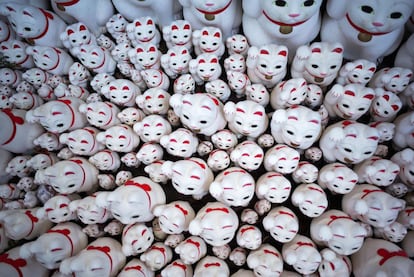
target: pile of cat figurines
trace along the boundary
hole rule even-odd
[[[414,271],[414,1],[409,0],[106,0],[0,0],[0,275],[9,277],[132,276],[188,277],[192,276],[331,277],[413,277]]]

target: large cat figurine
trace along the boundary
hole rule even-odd
[[[256,46],[272,43],[284,45],[288,48],[292,58],[295,51],[301,45],[308,44],[317,36],[320,29],[321,19],[320,14],[321,0],[311,1],[296,0],[284,1],[258,0],[260,1],[243,1],[243,16],[242,21],[244,33],[251,45]]]
[[[240,0],[220,0],[216,1],[198,0],[178,0],[183,7],[183,13],[184,19],[188,21],[195,30],[203,28],[205,26],[211,26],[220,28],[225,39],[238,32],[242,19],[242,9]]]
[[[320,35],[323,42],[340,42],[344,47],[344,58],[351,60],[360,59],[366,59],[375,62],[380,59],[396,50],[403,37],[405,24],[414,10],[414,2],[410,0],[370,1],[362,0],[352,1],[330,0],[327,3],[326,12],[321,29]]]

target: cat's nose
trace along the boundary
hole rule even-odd
[[[300,15],[301,14],[296,13],[294,14],[289,14],[290,17],[294,18]]]
[[[372,24],[376,27],[382,27],[384,24],[380,22],[373,22]]]

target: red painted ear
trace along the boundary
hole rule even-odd
[[[86,31],[86,26],[84,25],[80,25],[79,30],[82,31]]]
[[[214,35],[214,37],[216,37],[220,38],[221,36],[219,32],[216,32]]]
[[[338,48],[333,49],[332,53],[333,52],[338,53],[342,53],[343,51],[343,49],[338,47]]]
[[[260,54],[269,55],[269,54],[268,50],[262,49],[260,52]]]
[[[370,100],[371,100],[375,97],[374,96],[373,94],[368,94],[366,95],[362,98],[366,98]]]
[[[204,59],[200,59],[199,61],[199,65],[201,63],[205,63],[205,60]]]
[[[149,49],[149,52],[156,52],[156,48],[153,46],[152,45]]]
[[[182,54],[187,54],[187,50],[185,49],[183,49]]]
[[[374,72],[375,72],[376,68],[375,67],[371,67],[369,70],[369,71]]]
[[[148,19],[147,21],[147,25],[153,25],[154,24],[152,19]]]
[[[354,68],[358,69],[362,69],[362,65],[358,65]]]
[[[141,24],[138,20],[135,24],[136,27],[141,26]]]
[[[184,30],[190,30],[190,28],[191,28],[189,24],[185,24],[184,26]]]
[[[71,29],[70,28],[67,32],[67,34],[68,36],[74,33],[75,32]]]
[[[412,73],[410,73],[406,75],[406,77],[411,78],[412,77]]]
[[[346,90],[344,94],[346,95],[355,96],[355,93],[353,91],[347,90]]]
[[[208,36],[209,34],[207,30],[204,30],[202,33],[203,36]]]
[[[136,51],[138,53],[142,53],[143,51],[143,49],[141,48],[137,48]]]
[[[172,25],[171,30],[178,30],[178,26],[176,25]]]
[[[217,58],[213,58],[211,61],[211,63],[218,63],[218,62]]]
[[[399,108],[399,106],[397,105],[391,105],[392,109],[395,111],[397,111]]]
[[[286,57],[287,55],[287,51],[283,50],[279,52],[278,55],[280,55]]]
[[[99,56],[97,52],[93,52],[90,54],[97,56]]]
[[[389,95],[383,95],[382,97],[387,101],[389,101]]]
[[[173,52],[171,53],[170,54],[171,58],[172,57],[177,55]]]
[[[2,48],[2,50],[7,50],[9,48],[3,45]]]
[[[313,48],[312,51],[312,53],[321,53],[321,49],[319,48]]]

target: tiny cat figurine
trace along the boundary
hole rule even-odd
[[[148,44],[138,44],[135,48],[131,49],[127,52],[130,62],[134,65],[135,69],[139,70],[150,69],[150,68],[155,69],[160,69],[160,60],[162,53],[157,49],[156,45],[150,43]]]
[[[77,47],[82,45],[85,44],[96,44],[96,38],[93,34],[87,27],[84,23],[82,23],[78,22],[68,26],[67,27],[64,32],[63,31],[60,35],[60,39],[65,47],[70,50],[72,55],[73,55],[72,50],[73,47]]]
[[[28,69],[34,67],[34,64],[33,59],[30,55],[26,53],[26,48],[28,44],[22,41],[16,40],[12,39],[14,40],[10,40],[2,42],[1,41],[0,48],[0,52],[3,56],[6,61],[15,65],[19,68],[23,68]]]
[[[192,58],[190,52],[186,47],[182,46],[174,46],[169,49],[167,53],[161,56],[161,65],[165,72],[169,77],[174,79],[183,74],[187,74],[189,71],[189,62]]]
[[[213,81],[219,79],[222,72],[222,66],[220,65],[218,57],[214,54],[204,53],[191,60],[189,64],[189,70],[194,79],[198,85],[202,85],[205,82]]]
[[[344,48],[344,58],[349,60],[366,59],[375,63],[380,59],[396,50],[403,37],[405,24],[414,10],[414,2],[407,0],[392,0],[385,3],[373,2],[368,3],[363,0],[352,1],[352,3],[348,1],[332,0],[327,2],[326,12],[320,32],[322,42],[341,43]]]
[[[350,61],[344,64],[341,68],[337,77],[336,82],[337,84],[344,85],[351,83],[355,83],[365,85],[371,80],[377,68],[375,63],[364,59],[357,59],[359,60]]]

